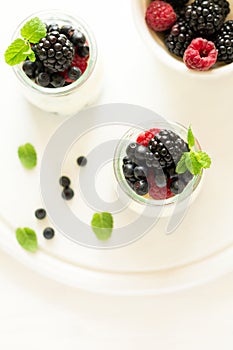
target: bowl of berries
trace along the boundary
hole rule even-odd
[[[211,164],[211,160],[207,153],[202,151],[200,144],[193,134],[191,127],[187,128],[176,122],[169,122],[161,121],[156,123],[151,122],[142,127],[135,127],[131,128],[123,135],[116,148],[114,159],[114,170],[116,179],[120,187],[127,196],[132,200],[142,205],[171,209],[177,204],[195,198],[193,195],[197,193],[203,178],[204,169],[209,168]],[[170,213],[169,210],[164,213]]]
[[[30,15],[20,23],[14,32],[12,42],[5,52],[5,59],[6,63],[13,67],[14,72],[25,96],[32,104],[43,110],[60,115],[70,115],[80,110],[85,106],[95,101],[100,91],[101,83],[101,66],[98,53],[96,39],[87,23],[78,17],[59,10],[52,10],[43,11]]]
[[[144,42],[148,44],[158,58],[169,67],[179,72],[191,75],[196,71],[200,77],[228,75],[232,68],[233,56],[233,24],[231,7],[231,3],[226,0],[193,0],[189,1],[185,0],[132,0],[133,10],[136,26],[143,39]]]

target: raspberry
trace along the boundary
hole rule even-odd
[[[188,68],[200,71],[204,71],[209,69],[210,67],[214,65],[217,59],[217,55],[218,53],[215,46],[213,42],[207,40],[202,38],[196,38],[192,40],[192,41],[185,51],[184,53],[184,57],[183,58],[184,62]]]
[[[150,169],[147,180],[149,185],[149,194],[153,199],[158,200],[167,199],[175,195],[170,191],[169,185],[169,179],[167,185],[163,187],[158,187],[155,182],[155,177],[154,173],[152,169]]]
[[[156,128],[153,128],[145,132],[143,132],[138,136],[136,141],[137,143],[147,147],[149,142],[154,136],[160,132],[160,129]]]
[[[164,1],[157,0],[152,2],[151,2],[149,6],[148,5],[145,18],[147,23],[147,24],[152,30],[161,32],[166,30],[168,29],[176,22],[177,16],[172,6]]]

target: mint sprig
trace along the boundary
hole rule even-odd
[[[29,143],[27,143],[18,147],[18,156],[23,166],[28,169],[31,169],[35,167],[37,163],[37,154],[35,149],[34,146]]]
[[[203,168],[204,169],[209,168],[211,165],[211,160],[207,153],[202,151],[194,151],[193,148],[195,144],[195,138],[192,131],[191,127],[189,127],[188,132],[187,138],[189,150],[191,151],[187,152],[184,152],[181,158],[176,167],[176,173],[181,174],[187,171],[187,170],[194,175],[197,175],[201,173]]]
[[[109,239],[112,233],[113,227],[113,218],[111,214],[107,212],[103,212],[101,213],[95,213],[93,216],[91,223],[92,229],[93,231],[96,235],[99,240],[105,240]]]
[[[37,251],[38,247],[37,235],[36,235],[35,231],[27,227],[23,228],[17,228],[16,231],[16,238],[19,244],[26,250],[33,253]]]
[[[36,44],[42,38],[46,35],[46,27],[44,23],[37,17],[35,17],[25,23],[25,24],[20,31],[22,38],[18,38],[14,40],[6,50],[4,55],[5,59],[5,62],[11,66],[13,66],[20,63],[28,58],[30,61],[35,62],[35,54],[31,48],[31,44]]]

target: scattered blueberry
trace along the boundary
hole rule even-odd
[[[54,237],[55,233],[53,228],[49,227],[48,227],[44,229],[43,234],[44,238],[48,239],[52,239]]]
[[[87,163],[87,158],[83,156],[80,156],[77,160],[77,164],[80,166],[85,166]]]
[[[41,220],[45,218],[46,217],[46,213],[45,209],[41,208],[39,210],[38,208],[35,212],[35,215],[37,219]]]
[[[59,180],[59,184],[63,187],[69,187],[71,183],[70,179],[66,176],[61,176]]]
[[[70,200],[72,199],[74,195],[74,191],[69,187],[65,187],[62,192],[62,198],[66,200]]]

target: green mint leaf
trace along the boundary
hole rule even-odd
[[[107,212],[104,212],[100,213],[95,213],[93,216],[91,223],[92,229],[93,231],[96,235],[99,240],[106,240],[111,236],[113,227],[113,218],[111,214]]]
[[[36,57],[34,52],[33,51],[32,49],[29,53],[28,51],[28,57],[30,61],[35,62],[36,61]]]
[[[5,62],[11,66],[18,64],[26,59],[28,55],[28,52],[33,51],[30,49],[30,45],[22,39],[19,38],[15,40],[14,41],[6,50],[5,53]]]
[[[37,155],[34,146],[29,143],[27,143],[24,145],[19,146],[18,151],[18,156],[23,166],[28,169],[31,169],[35,167],[37,163]]]
[[[211,163],[211,159],[210,158],[206,152],[198,151],[200,152],[197,152],[196,156],[198,160],[199,163],[201,164],[202,168],[210,168]]]
[[[193,175],[197,175],[201,173],[202,165],[199,163],[196,152],[191,151],[189,153],[188,151],[188,156],[186,158],[185,162],[188,169]]]
[[[176,173],[181,174],[187,171],[186,159],[189,155],[189,152],[185,152],[183,153],[181,158],[177,164],[176,169]]]
[[[38,248],[38,243],[36,233],[32,229],[25,227],[27,228],[17,228],[16,231],[16,238],[19,244],[26,250],[31,252],[35,252]]]
[[[40,39],[44,37],[46,34],[46,27],[44,23],[37,17],[35,17],[28,21],[21,29],[21,34],[23,38],[27,40],[31,43],[38,43]]]
[[[188,134],[187,137],[189,149],[191,149],[195,144],[195,138],[192,131],[191,126],[190,126],[188,130]]]

